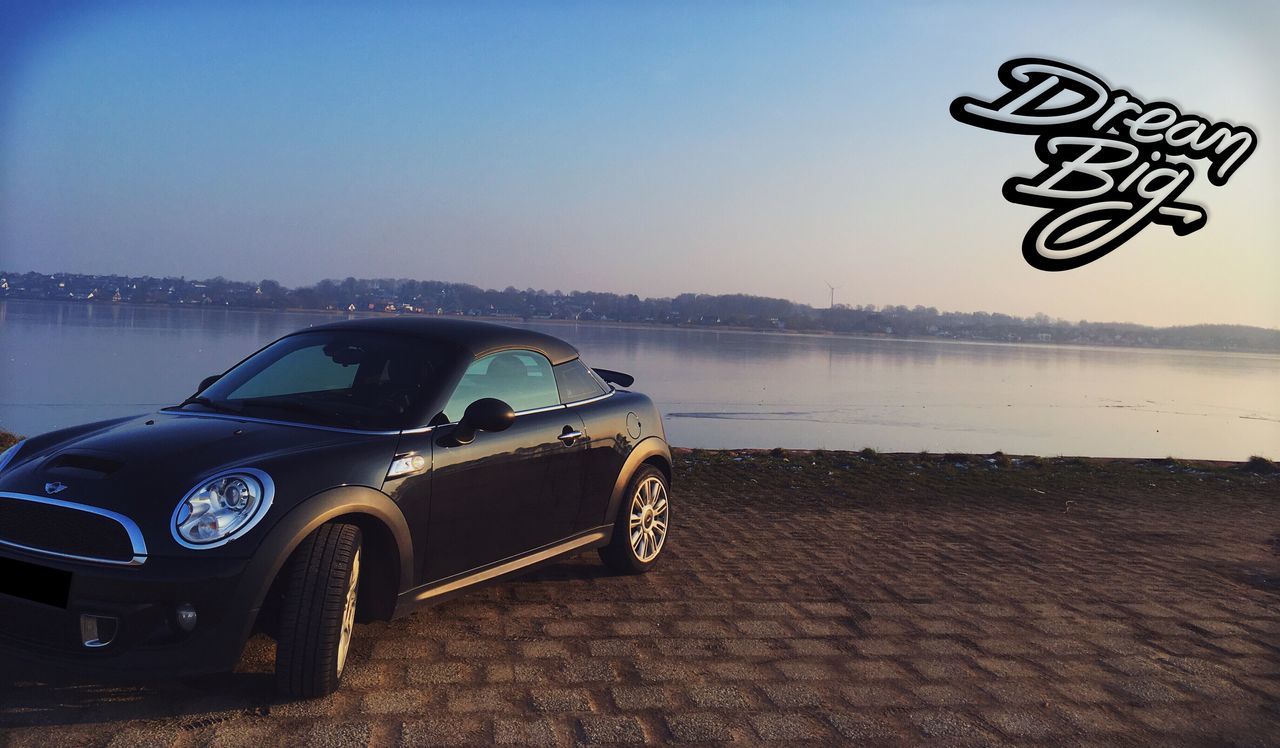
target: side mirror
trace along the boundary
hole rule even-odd
[[[494,398],[483,398],[473,402],[467,407],[452,436],[460,444],[467,444],[474,440],[477,431],[499,432],[508,428],[514,421],[515,415],[511,407],[504,401]]]
[[[196,391],[198,393],[202,392],[214,383],[220,379],[222,375],[212,375],[202,379]]]

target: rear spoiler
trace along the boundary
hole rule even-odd
[[[618,385],[622,387],[629,387],[635,382],[634,377],[625,373],[605,369],[593,368],[593,371],[602,379],[606,382]]]

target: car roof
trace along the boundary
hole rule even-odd
[[[474,358],[502,350],[527,349],[541,353],[556,365],[578,358],[579,354],[575,348],[561,339],[539,332],[500,324],[453,318],[429,317],[388,317],[347,320],[311,327],[293,334],[321,330],[347,330],[407,334],[460,349]]]

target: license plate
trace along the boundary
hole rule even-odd
[[[69,572],[13,559],[0,558],[0,594],[8,595],[64,609],[67,605],[72,574]]]

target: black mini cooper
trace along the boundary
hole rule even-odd
[[[335,690],[342,675],[355,620],[389,619],[472,587],[592,547],[617,572],[642,573],[656,562],[669,535],[671,460],[659,414],[647,396],[627,391],[629,375],[587,367],[568,343],[533,331],[463,320],[396,318],[347,321],[310,328],[279,339],[219,376],[209,377],[186,402],[146,415],[84,425],[27,439],[0,455],[0,645],[41,659],[141,676],[189,675],[231,670],[253,630],[263,630],[277,640],[276,684],[284,697],[311,697]]]

